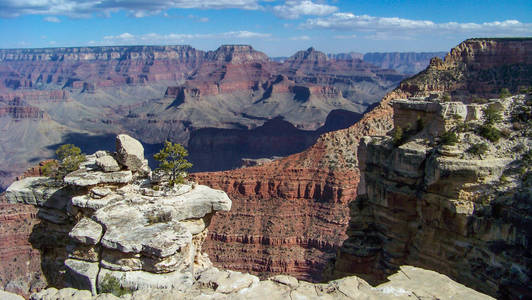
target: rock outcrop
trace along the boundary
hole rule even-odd
[[[313,299],[350,299],[354,298],[383,299],[409,298],[413,296],[440,299],[463,297],[474,299],[490,299],[488,297],[454,282],[444,275],[404,265],[400,272],[390,277],[390,282],[374,288],[362,279],[352,276],[322,284],[313,284],[285,275],[277,275],[261,281],[255,275],[214,268],[201,248],[214,212],[231,210],[231,201],[224,192],[195,184],[184,184],[173,187],[152,181],[149,174],[132,170],[137,167],[120,163],[121,170],[107,170],[96,162],[100,158],[120,155],[99,150],[93,155],[88,155],[78,170],[68,174],[61,183],[47,177],[28,177],[14,183],[8,188],[5,196],[8,202],[30,204],[38,208],[38,215],[41,220],[40,227],[33,227],[32,242],[41,252],[42,267],[48,281],[42,283],[51,287],[33,294],[29,299],[116,299],[121,295],[121,299],[247,299],[269,297],[276,299],[296,298]],[[119,135],[117,139],[117,152],[127,153],[143,161],[142,148],[132,147],[139,142],[126,135]],[[9,299],[19,299],[14,295],[0,290],[0,296]],[[123,180],[109,180],[101,174],[114,174],[110,178],[123,178]]]
[[[222,213],[213,218],[210,235],[205,247],[207,252],[215,263],[222,267],[268,275],[282,272],[307,280],[320,280],[329,260],[334,257],[337,249],[346,237],[345,232],[349,219],[347,204],[355,198],[359,177],[355,147],[364,135],[384,135],[392,127],[390,99],[404,94],[396,92],[389,96],[374,110],[365,114],[359,122],[349,128],[321,135],[313,146],[303,152],[283,158],[258,166],[223,172],[195,173],[191,175],[197,182],[226,191],[233,201],[233,209],[227,213]]]
[[[189,290],[155,289],[143,289],[117,297],[112,294],[103,294],[92,297],[89,291],[69,288],[58,290],[53,287],[32,295],[30,299],[35,300],[98,299],[133,299],[142,300],[147,299],[225,299],[230,300],[243,299],[261,299],[266,298],[274,300],[295,299],[408,299],[415,297],[421,299],[494,299],[488,296],[477,292],[451,280],[447,277],[435,272],[409,266],[403,266],[400,271],[388,278],[389,282],[373,287],[363,280],[355,276],[348,277],[321,284],[315,284],[298,280],[292,276],[279,275],[260,281],[255,276],[232,271],[225,271],[212,268],[198,274],[195,282]]]
[[[401,83],[400,87],[387,95],[371,112],[365,114],[359,122],[349,128],[322,135],[313,146],[304,152],[255,167],[223,172],[203,173],[194,174],[197,181],[226,191],[233,200],[233,211],[216,215],[205,247],[216,265],[223,266],[234,266],[239,270],[253,271],[259,274],[280,270],[304,279],[320,278],[329,258],[334,257],[334,251],[342,244],[350,217],[347,204],[355,200],[360,177],[357,154],[358,144],[363,135],[384,135],[393,128],[394,111],[390,103],[394,99],[403,99],[415,96],[431,99],[441,97],[445,93],[451,93],[453,99],[462,99],[468,104],[477,96],[487,97],[495,95],[510,82],[524,82],[531,86],[530,76],[523,76],[521,72],[509,74],[507,80],[492,81],[489,89],[475,90],[470,91],[462,89],[463,85],[458,79],[466,77],[471,87],[476,81],[485,84],[484,75],[489,69],[479,71],[468,67],[473,62],[468,55],[460,55],[455,51],[454,57],[468,57],[460,64],[456,59],[436,60],[422,73]],[[516,47],[523,50],[525,54],[512,58],[512,67],[521,70],[531,70],[528,53],[531,48],[529,38],[518,43],[513,40],[491,40],[467,40],[457,48],[468,53],[476,53],[474,57],[491,57],[500,63],[494,65],[494,73],[511,66],[505,65],[506,47]],[[321,239],[328,240],[327,244],[300,242],[301,238],[279,242],[270,242],[272,236],[286,236],[286,231],[295,237],[307,237],[327,226],[328,231],[321,231]],[[346,273],[373,268],[373,261],[366,261],[360,258],[353,257],[344,260]],[[398,118],[404,127],[416,125],[418,113],[401,115],[406,109],[400,111]],[[293,213],[277,217],[278,208],[285,204],[291,204]],[[439,70],[453,73],[458,77],[448,78],[454,84],[447,84]],[[269,220],[274,224],[286,224],[272,230]],[[462,115],[464,106],[452,112]],[[467,117],[477,111],[472,109],[467,112]],[[250,207],[261,207],[260,213]],[[289,247],[298,251],[282,250]],[[482,49],[479,44],[489,45]],[[254,222],[258,218],[265,221]],[[374,238],[368,236],[368,242]],[[250,231],[250,224],[255,224]],[[278,253],[283,253],[280,260]]]
[[[117,153],[100,151],[88,157],[78,170],[68,174],[62,184],[48,177],[28,177],[14,183],[7,189],[5,196],[8,203],[32,204],[38,208],[38,215],[41,220],[39,226],[33,227],[31,242],[41,253],[42,267],[48,284],[61,287],[67,285],[89,290],[94,294],[110,278],[116,278],[123,287],[134,289],[155,287],[184,288],[189,284],[194,273],[210,266],[210,261],[201,251],[201,246],[207,234],[207,227],[213,214],[217,211],[229,211],[232,202],[225,193],[200,185],[183,185],[173,188],[156,185],[150,179],[148,170],[138,169],[144,161],[143,148],[138,141],[126,135],[118,135],[117,140]],[[103,157],[119,157],[120,169],[106,169],[107,165],[98,164]]]
[[[435,269],[479,290],[501,298],[524,299],[531,296],[530,247],[531,222],[529,213],[532,206],[532,190],[529,178],[529,158],[532,141],[526,130],[512,130],[517,125],[515,114],[531,104],[530,96],[521,95],[501,100],[491,100],[486,104],[465,104],[458,102],[419,101],[419,99],[394,101],[394,128],[405,128],[407,120],[421,119],[425,126],[414,135],[407,137],[400,146],[389,137],[367,137],[360,143],[359,160],[363,178],[357,199],[350,204],[351,218],[348,231],[349,239],[344,242],[336,261],[336,273],[340,276],[354,272],[376,281],[395,271],[401,264],[414,264],[421,267]],[[486,121],[482,112],[486,112],[488,107],[499,110],[504,119],[494,127],[505,133],[499,142],[487,140],[480,129]],[[455,132],[460,143],[447,142],[442,137],[445,132]]]

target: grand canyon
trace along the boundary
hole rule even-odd
[[[383,284],[419,292],[413,281],[402,283],[396,275],[430,278],[431,289],[445,281],[456,281],[485,294],[504,299],[524,299],[532,295],[530,284],[530,124],[530,102],[532,38],[467,39],[443,57],[433,56],[424,70],[406,80],[405,69],[382,69],[351,55],[331,57],[312,48],[278,62],[248,46],[224,46],[206,53],[187,47],[78,48],[31,50],[3,50],[2,119],[7,129],[5,150],[33,136],[32,144],[23,146],[33,156],[5,154],[6,163],[23,168],[36,164],[25,172],[16,170],[18,178],[2,197],[1,285],[5,290],[26,295],[50,286],[71,286],[96,292],[102,288],[104,273],[121,279],[137,272],[154,272],[153,279],[122,281],[124,287],[149,291],[154,281],[186,298],[200,293],[245,299],[269,290],[280,298],[303,293],[301,287],[328,281],[329,289],[316,297],[359,297],[368,291],[361,287],[347,296],[340,286],[355,284],[348,280],[364,280],[382,292]],[[151,243],[118,236],[111,230],[118,220],[134,228],[152,225],[113,216],[111,208],[133,197],[142,197],[138,211],[150,211],[152,201],[168,201],[163,197],[200,197],[222,204],[205,204],[218,212],[194,213],[194,209],[177,207],[171,218],[192,232],[191,246],[184,246],[193,256],[177,260],[200,270],[191,286],[181,275],[183,265],[169,266],[167,256],[143,251],[135,257],[127,253],[127,243]],[[113,153],[114,135],[122,131],[141,140],[147,159],[164,139],[186,143],[197,171],[189,174],[193,190],[160,193],[150,185],[130,178],[143,178],[142,171],[121,161],[119,148]],[[103,148],[91,157],[93,165],[102,156],[113,156],[122,166],[122,170],[111,176],[88,163],[64,179],[71,187],[60,194],[42,181],[42,159],[59,144],[76,141],[87,154]],[[482,132],[489,107],[502,113],[496,130],[502,132],[499,141],[486,140]],[[369,55],[386,67],[400,66],[396,59],[418,56]],[[88,242],[87,231],[102,223],[105,231],[100,245]],[[453,291],[466,298],[480,296],[458,287]],[[223,190],[230,200],[222,200],[207,188]],[[445,133],[452,132],[461,143],[445,142]],[[436,278],[422,270],[433,270],[449,277]],[[244,286],[228,290],[224,285],[238,282]],[[56,292],[46,289],[38,297],[50,297]],[[487,146],[481,154],[472,149],[482,144]],[[101,277],[90,275],[99,264]],[[274,284],[289,285],[288,290],[270,285]],[[192,213],[187,217],[176,212],[183,210]],[[376,298],[386,298],[386,294],[370,294]],[[14,174],[5,174],[6,185]],[[115,74],[101,81],[101,74]]]

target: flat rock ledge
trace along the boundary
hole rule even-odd
[[[359,277],[351,276],[321,284],[310,283],[285,275],[279,275],[260,281],[256,276],[244,273],[221,270],[214,268],[207,269],[192,278],[182,277],[175,281],[182,281],[177,288],[141,288],[129,294],[123,295],[119,298],[111,294],[105,293],[91,297],[87,290],[59,289],[52,288],[33,294],[30,299],[37,300],[74,299],[129,299],[133,300],[164,299],[206,299],[243,299],[267,299],[271,300],[298,299],[432,299],[494,299],[455,282],[446,276],[438,273],[411,266],[402,266],[398,272],[390,276],[386,283],[373,287]],[[172,278],[168,278],[161,286],[168,286]],[[127,274],[131,277],[139,276],[135,272]],[[151,278],[144,277],[145,282],[150,282]]]

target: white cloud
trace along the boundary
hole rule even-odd
[[[310,37],[306,35],[302,35],[302,36],[291,37],[290,40],[302,40],[306,41],[307,40],[311,40],[311,38]]]
[[[22,15],[63,15],[73,17],[89,17],[97,12],[108,16],[111,12],[121,11],[125,11],[136,17],[142,17],[157,14],[172,8],[195,9],[220,9],[233,8],[251,10],[261,9],[260,0],[154,0],[147,1],[143,0],[132,0],[128,1],[116,0],[4,0],[0,2],[0,17],[16,17]]]
[[[314,3],[313,1],[309,0],[287,0],[284,5],[278,5],[273,7],[273,10],[276,15],[282,18],[289,19],[296,19],[303,15],[323,16],[328,15],[337,11],[339,9],[335,6],[330,6],[332,5]]]
[[[55,23],[59,23],[61,22],[59,18],[52,16],[48,16],[50,17],[46,17],[45,16],[44,21]]]
[[[146,44],[177,44],[193,40],[202,39],[239,39],[262,38],[272,37],[270,34],[245,31],[233,31],[229,32],[210,34],[183,34],[175,33],[165,34],[151,33],[139,35],[134,35],[126,32],[119,35],[113,35],[105,36],[101,42],[91,41],[88,43],[91,45],[103,45]]]
[[[403,33],[407,35],[414,35],[420,33],[429,33],[436,34],[449,33],[453,34],[460,33],[466,33],[472,35],[478,34],[495,35],[528,35],[532,34],[532,24],[528,23],[523,23],[515,20],[511,20],[479,23],[460,23],[454,22],[438,23],[428,20],[413,20],[394,17],[377,17],[366,15],[356,15],[352,13],[335,13],[329,16],[309,19],[299,27],[307,29],[324,29],[372,32],[375,39],[393,39],[398,37],[397,33]]]

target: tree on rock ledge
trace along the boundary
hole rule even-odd
[[[186,170],[192,167],[192,164],[186,160],[188,153],[186,149],[180,144],[176,143],[176,144],[166,141],[164,148],[159,151],[154,157],[159,163],[159,168],[156,169],[169,177],[168,183],[172,186],[183,183],[186,176]]]
[[[62,181],[67,174],[76,170],[79,168],[80,164],[86,160],[85,155],[82,153],[80,148],[71,144],[64,144],[55,151],[58,161],[50,161],[44,164],[42,168],[43,175],[53,177],[58,181]]]

